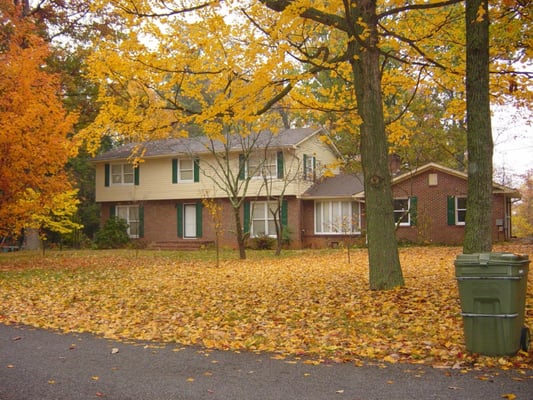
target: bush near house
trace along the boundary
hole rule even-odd
[[[128,226],[125,220],[117,217],[111,217],[106,222],[101,230],[96,233],[94,242],[96,249],[117,249],[126,247],[131,241],[127,232]]]

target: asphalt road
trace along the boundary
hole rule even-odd
[[[395,364],[356,366],[352,363],[312,365],[290,359],[276,359],[274,354],[240,353],[208,350],[197,347],[162,346],[154,343],[126,343],[110,341],[87,334],[61,334],[28,327],[7,326],[0,324],[0,400],[83,400],[90,399],[125,400],[129,399],[142,400],[212,399],[235,400],[296,400],[333,399],[337,400],[408,399],[500,399],[504,398],[533,399],[533,370],[525,375],[507,371],[473,371],[464,374],[459,370]]]

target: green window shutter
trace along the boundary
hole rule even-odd
[[[307,180],[308,173],[307,168],[307,159],[308,157],[305,153],[303,156],[303,175],[305,180]]]
[[[110,208],[110,217],[115,217],[116,215],[116,207],[115,205],[111,205]]]
[[[183,206],[181,203],[177,203],[179,204],[176,204],[177,214],[177,236],[180,238],[184,237],[183,236]]]
[[[416,226],[417,224],[417,197],[415,196],[411,197],[410,198],[410,211],[409,209],[410,216],[410,225],[412,226]]]
[[[453,196],[448,196],[447,199],[447,224],[450,225],[455,225],[455,197]]]
[[[172,183],[175,184],[178,182],[178,160],[176,159],[172,159]]]
[[[110,185],[110,164],[107,164],[107,162],[104,166],[105,177],[104,182],[105,187],[109,187]]]
[[[243,229],[245,234],[250,232],[251,206],[250,202],[246,200],[243,204]]]
[[[196,236],[197,238],[201,238],[203,233],[202,230],[202,212],[203,206],[201,201],[196,202]]]
[[[139,185],[140,181],[139,172],[140,174],[140,167],[138,164],[138,166],[134,168],[134,183],[137,187]]]
[[[288,224],[288,202],[287,200],[283,200],[282,202],[281,213],[281,225],[283,226],[287,226]]]
[[[239,154],[239,172],[238,176],[241,180],[245,179],[245,159],[244,154]]]
[[[284,177],[284,165],[283,161],[284,161],[283,157],[283,153],[282,151],[278,151],[277,154],[277,178],[279,179],[283,179]]]
[[[139,238],[143,238],[144,236],[144,208],[141,204],[139,207]]]
[[[200,168],[199,163],[200,165],[200,161],[197,157],[193,162],[194,172],[194,182],[199,182],[200,180]]]

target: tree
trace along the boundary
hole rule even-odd
[[[466,0],[466,79],[467,131],[468,172],[467,207],[465,234],[463,246],[463,253],[490,252],[492,248],[492,164],[493,146],[491,124],[489,78],[489,11],[488,0]]]
[[[202,137],[198,139],[212,156],[209,161],[204,160],[200,167],[202,172],[213,184],[219,190],[223,193],[229,201],[232,209],[235,226],[235,234],[239,250],[240,259],[246,259],[246,239],[250,227],[244,224],[242,216],[243,205],[249,192],[249,186],[252,179],[262,168],[265,160],[261,160],[251,169],[251,158],[257,150],[264,137],[271,138],[268,131],[252,132],[250,126],[233,125],[227,128],[218,139]]]
[[[274,204],[268,207],[268,211],[272,216],[276,234],[276,244],[275,255],[280,256],[284,241],[288,238],[289,232],[289,228],[286,221],[284,225],[284,213],[287,206],[285,196],[286,191],[290,184],[301,177],[300,165],[302,165],[302,161],[292,157],[290,163],[283,161],[282,168],[278,168],[278,173],[275,180],[270,173],[262,173],[263,182],[259,193],[265,192],[267,200]],[[257,151],[262,153],[262,159],[266,160],[271,156],[272,150],[268,145],[262,149]],[[286,161],[287,157],[282,154],[282,159]]]
[[[215,240],[216,262],[216,267],[220,267],[220,237],[223,231],[222,216],[222,208],[220,204],[216,202],[216,200],[212,198],[206,193],[205,197],[202,200],[202,205],[206,208],[208,213],[211,218],[212,223],[215,234]]]
[[[307,107],[324,112],[340,111],[332,121],[359,141],[366,184],[370,272],[370,286],[375,289],[388,289],[403,284],[394,235],[394,221],[387,159],[390,144],[408,146],[412,128],[416,121],[409,108],[416,103],[418,112],[432,113],[431,107],[423,108],[424,101],[441,100],[440,91],[449,93],[442,120],[457,119],[464,121],[464,9],[460,0],[398,2],[369,0],[320,2],[303,0],[272,0],[213,3],[193,0],[186,8],[181,2],[168,1],[164,3],[148,0],[121,3],[96,2],[95,6],[112,10],[122,25],[120,34],[107,35],[99,40],[90,63],[92,77],[103,84],[99,98],[103,107],[97,121],[86,131],[88,138],[112,132],[140,142],[151,137],[177,135],[176,128],[194,124],[201,126],[206,134],[215,136],[234,121],[249,123],[283,101],[283,110],[298,109],[303,124],[315,115]],[[498,40],[494,47],[495,59],[499,60],[493,93],[503,93],[505,77],[512,76],[513,96],[526,100],[527,76],[504,65],[507,43],[520,44],[531,29],[522,5],[505,3],[494,7],[498,14],[494,27],[501,30],[507,40]],[[531,58],[525,46],[517,46],[513,55],[522,62]],[[343,84],[315,85],[328,73]],[[511,22],[512,32],[505,33],[504,22]],[[522,12],[525,17],[505,20]],[[306,89],[314,85],[314,92]],[[515,90],[515,84],[523,90]]]
[[[46,42],[35,33],[36,29],[30,18],[23,17],[22,6],[16,6],[10,1],[0,1],[0,94],[0,180],[0,235],[19,235],[23,228],[33,226],[37,220],[40,226],[48,226],[60,232],[73,227],[65,218],[51,218],[55,211],[64,210],[63,216],[69,215],[77,203],[64,167],[69,157],[74,156],[77,151],[77,142],[68,137],[76,120],[76,114],[66,112],[59,97],[60,89],[58,76],[50,73],[43,67],[50,53]]]
[[[60,236],[68,234],[77,229],[81,228],[81,225],[72,220],[77,211],[78,202],[76,198],[76,190],[71,190],[64,192],[56,192],[48,194],[35,190],[31,188],[27,188],[18,203],[18,207],[27,210],[38,210],[29,213],[29,217],[24,224],[24,229],[35,229],[38,233],[42,243],[42,249],[44,253],[49,234],[59,234]]]

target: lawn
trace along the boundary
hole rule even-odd
[[[0,323],[18,323],[67,332],[90,332],[109,338],[124,340],[134,339],[173,343],[178,347],[191,344],[220,349],[276,352],[279,358],[292,355],[311,363],[348,361],[362,363],[371,360],[428,364],[443,368],[472,368],[485,366],[523,370],[533,368],[533,351],[510,357],[486,357],[469,354],[465,352],[459,299],[453,261],[462,249],[450,247],[408,247],[400,251],[406,287],[380,293],[368,290],[368,266],[366,249],[352,250],[350,264],[343,249],[320,251],[292,251],[277,259],[269,252],[250,252],[249,260],[236,260],[234,253],[224,254],[222,264],[216,268],[213,251],[182,252],[132,251],[53,251],[44,256],[28,252],[0,254]],[[529,274],[525,324],[533,329],[533,273]],[[533,245],[495,247],[494,251],[510,251],[533,256]]]

